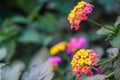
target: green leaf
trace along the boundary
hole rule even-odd
[[[106,28],[102,28],[97,31],[97,34],[102,35],[107,35],[113,33],[111,30],[116,30],[115,29],[115,27],[111,25],[105,25]],[[110,30],[106,29],[107,28],[112,29]]]
[[[37,4],[38,6],[38,4],[37,0],[17,0],[17,5],[26,12],[28,13],[32,11],[35,7]]]
[[[114,47],[120,48],[120,34],[116,34],[112,36],[109,40],[110,44]]]
[[[49,13],[45,13],[44,15],[39,17],[39,29],[45,32],[52,33],[54,33],[58,31],[57,23],[55,18],[53,14]]]
[[[38,32],[34,30],[28,30],[24,32],[18,39],[19,42],[27,43],[30,42],[35,43],[39,43],[40,41],[39,42],[40,37]]]
[[[11,42],[7,43],[6,49],[7,47],[7,55],[5,59],[6,62],[10,61],[12,57],[13,56],[15,51],[16,45],[15,41],[11,40],[13,41],[9,41]]]
[[[11,18],[11,22],[16,23],[26,23],[27,21],[28,20],[24,17],[19,15],[15,15],[17,16],[14,16]]]
[[[119,34],[120,34],[120,24],[116,26],[116,33]]]
[[[11,37],[16,35],[20,30],[21,29],[14,25],[11,26],[2,28],[0,31],[0,42],[1,42]]]
[[[52,39],[52,37],[44,34],[42,33],[38,33],[37,31],[33,30],[28,30],[24,32],[18,39],[19,42],[26,43],[38,43],[44,45],[48,45],[49,43]]]

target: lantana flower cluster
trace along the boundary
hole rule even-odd
[[[96,54],[93,50],[85,49],[87,50],[83,49],[81,49],[75,53],[73,57],[71,62],[72,66],[72,70],[75,75],[78,75],[76,76],[80,78],[82,75],[83,74],[85,74],[89,76],[93,76],[93,72],[92,72],[91,68],[97,65],[97,63],[95,59],[99,57],[98,54]],[[96,69],[97,73],[99,69],[100,72],[100,69],[95,68],[93,69]]]
[[[74,37],[72,38],[71,38],[66,47],[66,53],[72,56],[73,56],[73,55],[78,49],[86,47],[87,43],[86,38],[84,37],[77,37],[79,38]]]
[[[78,30],[79,28],[80,22],[84,20],[87,20],[87,15],[89,15],[92,11],[94,6],[91,4],[87,3],[83,1],[79,2],[78,3],[74,8],[73,11],[72,9],[69,15],[68,14],[68,19],[71,25],[71,29],[74,28],[76,29],[74,30]]]

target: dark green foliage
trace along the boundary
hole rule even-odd
[[[113,47],[115,47],[120,48],[120,25],[116,26],[110,25],[105,25],[104,28],[102,28],[96,32],[100,35],[107,35],[108,36],[108,40]]]

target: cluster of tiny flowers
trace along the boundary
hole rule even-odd
[[[80,78],[82,75],[82,74],[86,74],[88,76],[93,76],[93,71],[92,73],[91,67],[93,67],[97,65],[97,63],[95,59],[99,56],[99,55],[94,52],[95,51],[91,50],[86,49],[88,50],[82,49],[81,49],[75,53],[71,62],[72,66],[72,70],[75,75],[78,75],[76,76]],[[96,68],[97,71],[99,71],[101,70]]]
[[[66,41],[62,41],[62,42],[56,44],[50,49],[50,53],[51,55],[55,55],[59,53],[60,51],[64,51],[66,47],[67,43]]]
[[[73,37],[73,39],[72,37],[66,47],[66,53],[72,56],[73,56],[73,55],[76,51],[77,50],[81,48],[84,48],[87,44],[87,42],[85,38],[83,37],[78,37],[80,38]]]
[[[87,15],[91,13],[93,9],[93,5],[85,2],[83,1],[79,2],[78,3],[74,8],[73,11],[72,9],[69,15],[68,14],[68,19],[71,25],[71,29],[74,28],[76,29],[74,30],[78,30],[79,28],[80,22],[83,20],[87,20]]]
[[[48,61],[49,59],[49,61],[53,66],[53,70],[55,70],[58,66],[58,65],[61,61],[61,57],[57,56],[52,56],[54,57],[49,57]]]

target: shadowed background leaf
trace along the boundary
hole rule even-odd
[[[23,62],[19,61],[16,61],[12,63],[12,64],[2,68],[1,71],[1,75],[2,75],[1,79],[4,80],[19,80],[19,78],[21,74],[21,73],[24,69],[25,68],[25,64]]]
[[[114,63],[113,68],[115,69],[114,72],[114,76],[116,80],[120,80],[120,58],[118,58]]]
[[[31,61],[29,66],[28,67],[28,68],[24,73],[22,77],[22,80],[51,80],[54,74],[53,72],[53,68],[52,64],[48,61],[49,53],[47,49],[48,48],[42,48],[40,52],[37,52],[39,53],[35,55],[37,56],[33,57],[33,59]]]
[[[7,49],[5,47],[1,47],[3,48],[0,48],[0,60],[4,59],[6,57],[7,53]]]
[[[118,48],[110,47],[112,48],[108,48],[107,51],[109,57],[111,58],[117,56],[118,51],[119,53],[119,48]]]
[[[85,78],[87,79],[82,79],[85,80],[105,80],[105,75],[94,75],[96,76]]]

